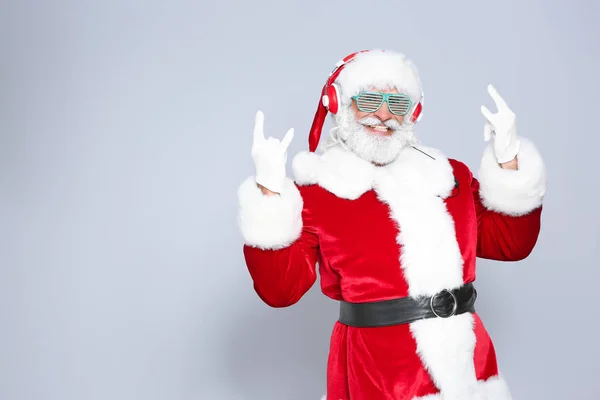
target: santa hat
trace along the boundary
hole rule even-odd
[[[340,107],[347,107],[351,102],[351,98],[362,91],[372,88],[385,89],[396,89],[401,93],[407,94],[411,98],[413,107],[407,116],[414,123],[420,118],[423,100],[423,94],[422,87],[418,72],[414,64],[403,54],[395,51],[375,49],[373,50],[365,50],[354,53],[339,61],[329,76],[327,81],[323,88],[320,101],[313,122],[309,136],[309,148],[312,153],[316,150],[327,113],[336,114]]]

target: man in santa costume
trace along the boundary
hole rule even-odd
[[[294,133],[290,129],[281,141],[263,134],[263,113],[256,116],[252,154],[257,171],[239,187],[239,221],[245,244],[243,253],[258,296],[271,307],[286,307],[297,303],[316,281],[317,265],[323,294],[340,302],[339,320],[333,326],[327,368],[327,400],[506,400],[512,397],[499,371],[493,344],[475,309],[476,257],[508,262],[522,260],[530,254],[538,237],[546,180],[543,160],[532,142],[517,134],[514,113],[491,85],[487,88],[497,107],[496,114],[482,106],[485,139],[489,142],[483,153],[477,179],[463,162],[446,157],[440,150],[419,145],[413,131],[423,109],[423,92],[416,67],[402,54],[393,51],[374,50],[355,53],[340,61],[327,79],[309,137],[309,152],[300,152],[292,161],[294,180],[286,176],[287,149]],[[322,125],[328,112],[333,115],[334,128],[317,153]]]

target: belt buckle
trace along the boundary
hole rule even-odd
[[[449,318],[455,315],[456,312],[458,307],[458,304],[456,296],[450,291],[446,289],[443,289],[442,291],[430,297],[430,307],[435,316],[439,318]],[[450,314],[446,316],[438,314],[435,310],[433,302],[436,297],[443,293],[444,292],[445,292],[449,293],[453,300],[453,308]]]

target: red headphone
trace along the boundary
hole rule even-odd
[[[340,95],[341,91],[338,85],[334,83],[337,78],[345,66],[349,63],[359,54],[371,51],[369,50],[362,50],[351,54],[336,63],[335,67],[330,74],[322,90],[320,101],[312,124],[309,136],[309,148],[310,152],[314,152],[318,146],[323,125],[328,111],[335,115],[339,110],[341,99]],[[421,93],[421,98],[414,108],[411,115],[411,122],[415,123],[419,121],[422,115],[423,99],[423,93]]]

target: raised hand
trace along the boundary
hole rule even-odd
[[[294,134],[294,129],[289,129],[281,141],[272,137],[265,138],[264,133],[264,114],[260,111],[258,111],[255,118],[254,134],[252,150],[252,156],[254,161],[256,172],[256,182],[260,185],[273,192],[277,193],[281,193],[286,175],[287,150]]]
[[[515,113],[511,110],[503,99],[492,85],[488,85],[488,92],[494,101],[496,105],[498,112],[494,114],[488,110],[485,106],[481,106],[481,111],[486,120],[484,127],[484,141],[494,140],[494,150],[498,163],[506,163],[513,160],[519,152],[519,141],[516,130],[516,118]]]

